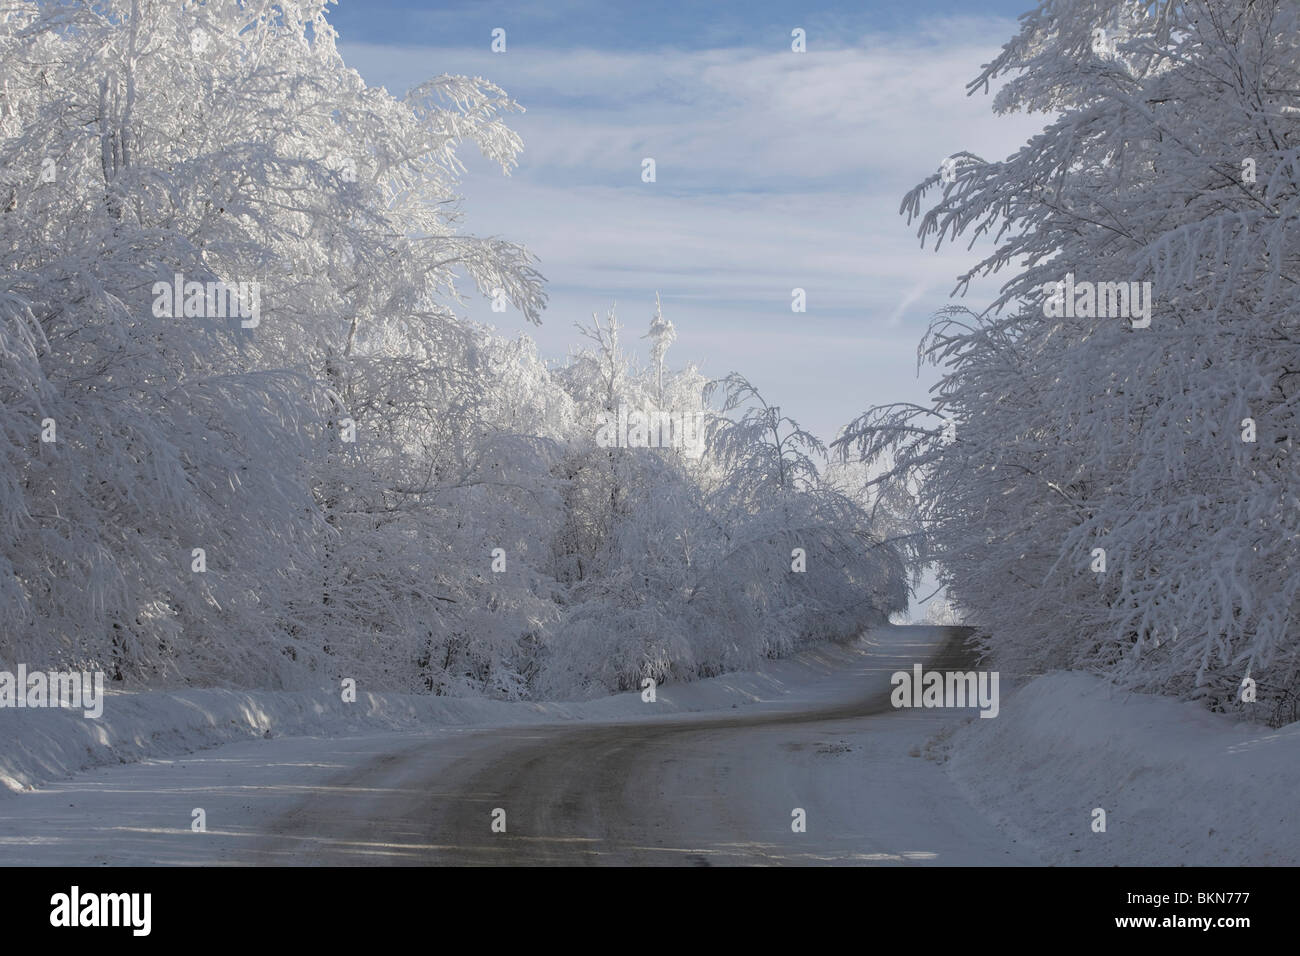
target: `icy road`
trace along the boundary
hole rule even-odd
[[[682,688],[662,687],[658,704],[628,694],[618,717],[335,739],[289,738],[232,744],[188,756],[99,770],[0,801],[0,864],[360,865],[599,865],[1038,864],[968,804],[942,769],[923,755],[928,741],[964,715],[954,710],[894,710],[889,701],[890,675],[922,661],[934,669],[973,667],[953,629],[891,626],[872,633],[846,649],[804,652],[800,661],[771,663],[758,694],[745,675],[728,675]],[[694,713],[666,713],[674,692]],[[204,832],[190,826],[195,809],[203,810]]]

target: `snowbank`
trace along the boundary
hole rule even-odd
[[[582,702],[513,703],[480,699],[358,692],[356,703],[343,703],[341,690],[287,693],[207,689],[178,692],[107,693],[101,718],[85,719],[80,711],[52,709],[0,709],[0,797],[94,767],[183,754],[252,737],[312,736],[335,737],[383,731],[411,731],[444,726],[492,726],[564,720],[644,719],[648,712],[639,692]],[[794,704],[813,690],[824,691],[828,682],[849,685],[860,677],[868,654],[882,642],[916,639],[927,629],[886,627],[849,643],[815,646],[786,659],[767,662],[762,670],[657,688],[656,713],[692,712],[733,706]]]
[[[955,732],[945,747],[948,769],[966,793],[1008,833],[1034,847],[1048,863],[1080,865],[1300,865],[1300,721],[1275,730],[1214,715],[1196,705],[1167,698],[1119,692],[1099,678],[1073,673],[1057,673],[1033,680],[1004,701],[996,720],[973,720]],[[1105,832],[1093,832],[1094,808],[1105,810]]]

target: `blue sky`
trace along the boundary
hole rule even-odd
[[[546,356],[560,358],[576,341],[573,323],[615,303],[631,337],[645,332],[658,290],[679,334],[668,362],[696,361],[708,376],[742,371],[773,401],[826,440],[869,405],[901,400],[923,401],[936,373],[916,368],[916,345],[932,313],[947,303],[955,278],[977,255],[962,246],[927,252],[897,210],[903,193],[958,149],[1000,159],[1042,127],[1043,117],[994,116],[989,95],[966,96],[965,85],[1013,33],[1028,0],[807,3],[599,3],[565,0],[543,3],[344,0],[331,13],[345,60],[369,81],[398,93],[441,72],[480,75],[502,87],[527,110],[510,122],[525,142],[519,166],[508,178],[469,152],[462,190],[466,231],[520,241],[540,257],[550,299],[542,329],[529,328],[517,313],[495,314],[475,295],[464,312],[509,334],[528,331]],[[799,26],[807,33],[807,53],[792,53],[790,32]],[[791,313],[791,289],[806,289],[808,312]],[[966,304],[982,308],[995,281],[968,294]],[[490,52],[491,31],[506,29],[506,53]],[[656,161],[657,182],[640,181],[645,156]]]
[[[722,2],[699,0],[645,3],[571,0],[525,3],[502,0],[461,0],[455,3],[432,0],[344,0],[330,19],[344,36],[369,43],[418,43],[471,48],[479,45],[486,25],[518,30],[520,46],[636,50],[664,48],[699,50],[738,46],[760,46],[788,35],[792,26],[802,26],[813,35],[845,42],[872,32],[907,33],[922,20],[976,14],[1013,19],[1030,6],[1023,0],[916,0],[883,2],[781,3],[758,0]]]

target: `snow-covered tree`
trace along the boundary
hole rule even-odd
[[[676,332],[673,323],[663,317],[661,300],[656,292],[656,306],[649,330],[645,337],[651,339],[651,358],[656,371],[656,401],[663,408],[663,373],[665,357],[668,349],[676,339]]]
[[[451,210],[457,145],[467,140],[508,168],[520,144],[498,117],[514,105],[491,84],[447,76],[399,99],[367,86],[340,60],[322,2],[115,3],[15,3],[0,11],[3,106],[0,134],[4,327],[2,505],[8,526],[0,544],[0,588],[9,621],[0,650],[5,658],[104,666],[115,677],[283,683],[343,652],[354,676],[389,676],[440,585],[411,553],[410,505],[431,465],[422,455],[450,430],[465,441],[481,380],[465,374],[466,335],[449,310],[459,269],[486,292],[500,288],[533,320],[543,300],[530,259],[518,246],[461,235]],[[187,282],[256,283],[257,315],[213,315],[209,299],[159,300],[178,274]],[[340,436],[355,425],[355,445]]]
[[[922,622],[927,625],[950,626],[963,624],[962,617],[958,608],[950,601],[946,597],[936,596],[926,603]]]
[[[320,686],[348,676],[373,689],[512,698],[600,693],[637,686],[644,676],[687,680],[786,651],[802,641],[853,634],[894,592],[888,553],[773,587],[752,557],[806,526],[805,546],[835,562],[831,527],[865,542],[862,516],[836,494],[819,492],[790,435],[781,432],[782,494],[765,501],[751,471],[767,454],[744,421],[718,461],[684,447],[608,447],[597,442],[598,422],[625,407],[684,416],[704,414],[703,380],[694,366],[667,367],[674,330],[658,303],[650,331],[651,372],[624,353],[616,313],[581,329],[587,346],[562,367],[548,368],[527,338],[508,340],[457,315],[465,285],[512,302],[525,322],[538,322],[545,298],[532,255],[512,242],[468,236],[460,229],[457,150],[471,145],[508,173],[522,145],[503,120],[517,104],[484,80],[439,76],[400,98],[368,85],[342,61],[324,0],[23,2],[0,8],[0,611],[0,664],[99,669],[135,687],[184,683],[276,687]]]
[[[1023,17],[1020,32],[971,86],[1011,75],[994,100],[999,111],[1023,108],[1050,113],[1045,130],[1002,162],[958,155],[951,183],[933,175],[908,194],[902,206],[927,241],[989,235],[996,248],[961,278],[1007,271],[1000,295],[982,312],[952,306],[934,321],[921,352],[946,370],[931,406],[874,408],[852,424],[837,447],[888,466],[876,480],[926,528],[928,555],[942,562],[943,580],[1005,666],[1091,668],[1135,686],[1207,699],[1214,706],[1234,706],[1247,675],[1276,697],[1300,691],[1300,473],[1294,460],[1300,375],[1300,257],[1295,224],[1300,198],[1300,7],[1280,0],[1052,0]],[[938,187],[939,197],[923,212],[924,197]]]

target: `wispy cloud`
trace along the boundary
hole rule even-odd
[[[704,359],[711,374],[741,369],[805,424],[827,437],[870,403],[923,398],[930,379],[916,380],[916,328],[903,314],[937,310],[974,255],[960,247],[925,253],[897,211],[902,194],[960,148],[999,159],[1043,126],[1042,117],[994,117],[987,96],[966,97],[964,84],[1016,29],[1011,19],[967,17],[918,23],[908,32],[862,34],[841,46],[794,54],[780,36],[770,48],[615,50],[514,45],[504,54],[462,49],[350,43],[343,37],[344,57],[370,81],[400,90],[441,71],[486,76],[528,108],[512,123],[526,143],[519,169],[508,179],[475,162],[464,186],[466,228],[523,242],[539,256],[552,293],[546,327],[534,334],[545,353],[562,354],[573,341],[571,323],[616,300],[632,328],[651,316],[656,289],[679,332],[676,359]],[[477,301],[469,313],[506,330],[515,328]],[[806,289],[808,312],[791,313],[791,289]],[[655,158],[657,182],[641,182],[641,161]]]

